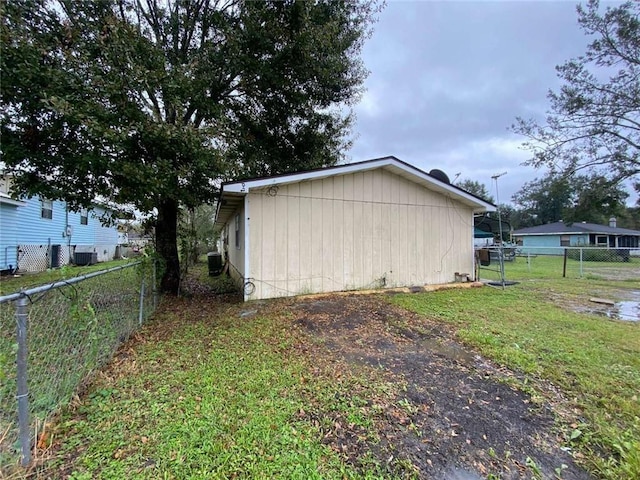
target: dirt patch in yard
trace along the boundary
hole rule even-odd
[[[584,275],[592,275],[607,280],[617,281],[624,280],[635,280],[640,278],[640,267],[633,266],[631,269],[626,263],[623,268],[617,267],[606,267],[598,266],[592,267],[588,266],[589,262],[584,262],[588,265],[583,270]]]
[[[555,305],[560,306],[564,309],[578,313],[598,315],[611,320],[640,321],[640,291],[632,289],[613,289],[609,288],[605,290],[599,289],[593,289],[581,295],[570,295],[551,292],[548,295]]]
[[[503,369],[456,342],[453,331],[438,323],[391,305],[379,296],[336,296],[301,299],[290,304],[296,324],[316,340],[315,354],[321,363],[339,362],[354,368],[374,368],[400,389],[391,402],[369,406],[380,410],[376,424],[380,441],[363,444],[356,427],[329,431],[324,439],[356,463],[366,447],[395,473],[414,473],[420,478],[457,479],[500,478],[506,479],[535,478],[591,479],[562,448],[554,431],[554,417],[549,405],[533,403],[530,396],[512,386],[513,373]]]
[[[214,291],[201,282],[185,281],[188,297],[164,301],[161,308],[164,317],[155,329],[151,324],[144,334],[136,334],[118,353],[110,365],[98,375],[108,385],[113,385],[118,377],[135,375],[137,367],[134,350],[143,343],[171,340],[186,322],[215,324],[223,317],[229,322],[251,322],[253,318],[275,316],[287,327],[281,330],[291,337],[292,343],[284,353],[310,359],[311,370],[299,382],[311,386],[315,375],[327,377],[338,384],[352,372],[356,378],[363,370],[373,381],[359,389],[336,388],[335,401],[354,405],[354,412],[362,411],[362,418],[348,418],[341,409],[330,410],[323,400],[318,407],[300,410],[297,419],[318,426],[326,443],[350,463],[366,473],[380,465],[386,478],[412,478],[445,480],[508,479],[592,479],[562,448],[554,426],[554,412],[549,404],[537,402],[515,387],[516,374],[491,362],[456,341],[453,327],[407,311],[388,303],[386,295],[335,295],[242,303],[237,296],[214,295]],[[58,466],[52,464],[41,478],[66,478],[73,471],[77,452],[73,451]],[[389,390],[377,392],[378,384],[393,385]],[[201,349],[205,352],[211,340],[203,337]]]

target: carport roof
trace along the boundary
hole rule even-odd
[[[248,179],[223,183],[215,221],[216,225],[224,225],[233,213],[244,200],[244,196],[252,189],[326,178],[332,176],[343,175],[382,168],[439,193],[448,194],[460,202],[473,208],[474,213],[489,212],[496,210],[496,206],[456,186],[444,181],[392,156],[376,159],[295,173]]]

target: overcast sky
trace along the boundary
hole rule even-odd
[[[520,164],[531,155],[519,148],[524,138],[508,131],[517,116],[542,119],[548,107],[547,91],[560,85],[555,73],[555,66],[584,53],[589,40],[577,24],[576,1],[392,1],[381,14],[372,36],[365,45],[363,57],[370,74],[366,82],[367,91],[356,108],[355,142],[349,154],[352,162],[393,155],[426,171],[436,167],[446,172],[452,180],[460,172],[460,179],[469,178],[484,183],[495,200],[496,190],[492,175],[509,172],[499,179],[499,201],[506,204],[525,182],[545,173]]]

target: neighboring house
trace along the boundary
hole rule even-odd
[[[15,219],[17,210],[26,206],[26,202],[13,199],[8,193],[9,185],[7,180],[4,180],[0,175],[0,271],[11,270],[16,270],[18,250],[16,240],[19,228],[19,224]]]
[[[153,244],[153,239],[151,235],[147,234],[143,234],[138,232],[133,231],[128,233],[127,242],[130,250],[134,252],[138,252],[142,250],[146,247]]]
[[[222,227],[223,251],[231,275],[244,283],[244,300],[297,295],[301,294],[375,288],[447,283],[455,281],[455,273],[474,274],[473,217],[475,213],[495,210],[495,206],[450,184],[441,172],[433,170],[428,174],[393,157],[379,159],[304,172],[224,183],[216,215],[216,225]]]
[[[95,206],[90,210],[70,211],[65,202],[48,200],[37,197],[26,199],[16,200],[10,197],[10,181],[5,177],[0,185],[0,271],[40,271],[74,262],[75,253],[95,253],[94,258],[98,261],[112,260],[115,256],[118,243],[118,232],[116,227],[103,226],[99,218],[107,211],[105,207]]]
[[[638,248],[640,243],[640,231],[618,228],[616,218],[611,218],[608,225],[603,225],[583,222],[565,223],[561,221],[517,230],[512,233],[513,239],[529,253],[546,254],[561,254],[564,248],[553,248],[556,247],[566,247],[597,246],[605,248]]]

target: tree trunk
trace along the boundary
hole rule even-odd
[[[160,285],[161,292],[177,295],[179,293],[180,279],[180,268],[177,244],[177,232],[178,204],[175,199],[166,199],[161,201],[158,207],[158,214],[156,226],[156,240],[158,253],[165,263],[165,270]]]

